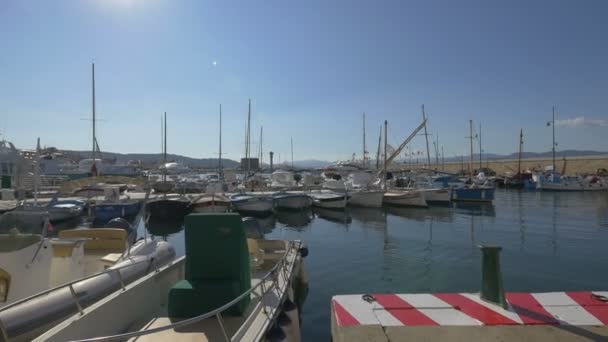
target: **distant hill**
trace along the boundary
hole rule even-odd
[[[139,160],[145,164],[152,164],[157,165],[162,162],[162,154],[160,153],[149,154],[143,153],[124,153],[102,152],[102,157],[105,159],[115,159],[119,162],[126,162],[130,160]],[[178,162],[193,168],[214,168],[218,167],[218,158],[194,158],[173,154],[167,154],[167,162]],[[78,156],[80,158],[90,158],[91,152],[89,151],[63,151],[65,153]],[[239,166],[239,162],[229,159],[222,159],[223,166],[227,168],[235,168]]]

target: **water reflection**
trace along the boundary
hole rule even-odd
[[[309,209],[305,210],[298,211],[288,210],[278,210],[275,212],[276,218],[278,222],[283,224],[289,228],[293,228],[296,230],[302,230],[307,227],[310,223],[312,219],[312,211]]]
[[[270,216],[261,217],[255,216],[247,217],[247,219],[254,220],[259,226],[262,232],[265,234],[272,232],[276,225],[276,219],[274,215],[268,215]]]
[[[350,208],[349,212],[352,218],[355,220],[365,224],[366,225],[371,226],[375,228],[379,228],[383,229],[386,225],[386,211],[382,208]]]
[[[496,216],[496,212],[494,204],[490,203],[463,202],[453,202],[452,206],[453,206],[455,212],[460,214],[464,214],[474,216],[481,216],[494,217]]]
[[[452,209],[448,206],[432,206],[428,208],[402,207],[389,206],[386,209],[389,214],[397,216],[408,219],[424,222],[429,219],[433,219],[438,221],[452,222]]]
[[[352,223],[352,218],[350,212],[348,208],[344,210],[335,210],[315,207],[313,210],[316,216],[332,222],[340,223],[346,225]]]

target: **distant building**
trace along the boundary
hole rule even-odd
[[[241,158],[240,165],[240,169],[245,170],[257,171],[260,169],[259,160],[258,158]]]

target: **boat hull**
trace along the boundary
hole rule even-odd
[[[451,201],[459,201],[482,202],[491,202],[494,200],[494,196],[495,188],[453,188],[452,191]]]
[[[119,218],[132,217],[137,215],[140,209],[141,204],[138,202],[131,203],[103,203],[96,205],[94,209],[95,219],[102,221],[108,221],[115,218]]]
[[[350,205],[364,207],[369,207],[378,208],[382,207],[383,200],[384,196],[384,191],[363,191],[349,192],[348,194],[350,197],[348,203]]]
[[[348,202],[348,195],[339,195],[341,196],[325,197],[317,198],[313,197],[313,205],[320,208],[333,209],[344,209]]]
[[[249,197],[251,198],[233,200],[232,203],[234,209],[239,212],[253,214],[266,214],[272,212],[273,208],[273,199],[268,197]]]
[[[566,192],[570,191],[574,192],[581,191],[608,191],[608,186],[606,186],[602,183],[591,183],[587,184],[576,182],[568,182],[552,183],[549,182],[545,183],[538,183],[537,189],[544,191],[559,191]]]
[[[427,203],[449,203],[451,199],[451,190],[447,188],[442,188],[438,189],[427,189],[421,190],[424,192],[424,196]]]
[[[307,195],[303,194],[288,194],[284,195],[279,195],[274,198],[276,208],[285,209],[297,210],[307,208],[311,206],[312,202],[311,198]]]
[[[424,207],[429,207],[425,199],[424,193],[420,191],[404,191],[406,192],[386,193],[385,194],[383,199],[383,203],[388,205],[399,206]]]
[[[190,202],[184,200],[166,199],[156,199],[158,200],[151,201],[147,203],[147,210],[150,214],[150,218],[154,220],[179,220],[184,218],[189,212],[191,208],[190,206]]]

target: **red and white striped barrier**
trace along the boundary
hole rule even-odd
[[[494,304],[481,300],[478,294],[460,293],[348,295],[340,295],[332,297],[332,313],[338,326],[378,325],[385,326],[470,326],[493,325],[560,325],[599,326],[608,324],[608,292],[600,291],[596,292],[562,292],[540,293],[507,293],[508,310]]]

